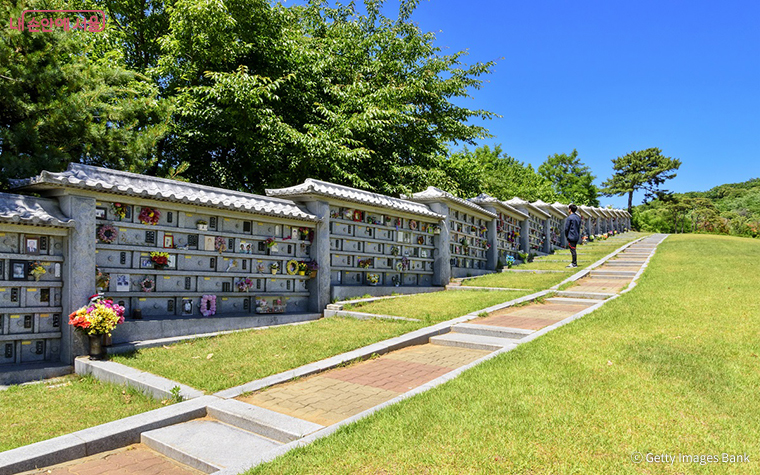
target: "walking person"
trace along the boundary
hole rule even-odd
[[[576,248],[581,236],[581,219],[577,212],[577,206],[574,204],[570,204],[569,207],[570,213],[565,221],[565,234],[572,257],[572,262],[566,267],[573,268],[577,267],[577,257]]]

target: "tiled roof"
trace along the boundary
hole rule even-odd
[[[56,201],[46,199],[14,194],[0,193],[0,222],[18,224],[23,224],[44,226],[67,227],[73,225],[74,221],[63,214],[58,206]]]
[[[504,213],[511,215],[513,217],[520,219],[524,219],[528,218],[528,215],[522,212],[500,200],[487,194],[482,194],[468,200],[482,207],[487,206],[492,206]]]
[[[256,213],[256,214],[316,222],[319,218],[302,210],[291,201],[172,180],[91,166],[71,163],[67,171],[58,173],[44,171],[38,176],[13,182],[14,187],[38,190],[65,187],[77,188],[116,194],[140,197]]]
[[[551,205],[553,207],[562,213],[566,216],[569,214],[569,205],[556,202]]]
[[[532,205],[550,214],[556,218],[560,219],[564,219],[567,217],[567,213],[565,213],[556,208],[552,205],[542,201],[543,200],[538,200],[534,202],[533,201]]]
[[[294,199],[316,195],[332,198],[338,200],[392,209],[400,211],[442,220],[444,216],[434,212],[424,205],[406,200],[350,187],[314,179],[307,179],[301,184],[286,188],[265,190],[268,196],[281,196]]]
[[[595,208],[588,206],[581,206],[579,209],[581,213],[589,216],[593,218],[597,218],[601,215],[600,214]]]
[[[551,215],[548,213],[538,208],[527,201],[517,197],[511,199],[506,201],[507,204],[512,206],[518,209],[524,209],[544,219],[548,219]]]
[[[414,194],[407,198],[414,201],[423,202],[446,202],[463,207],[479,214],[493,218],[497,216],[497,215],[482,208],[473,202],[457,197],[452,194],[430,185],[426,190]]]
[[[601,208],[596,208],[599,214],[607,218],[612,217],[612,215],[611,210],[610,210],[606,208],[603,208],[599,207]]]

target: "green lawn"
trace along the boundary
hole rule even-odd
[[[578,268],[574,269],[565,268],[571,261],[569,250],[560,250],[550,255],[537,258],[533,262],[516,266],[515,269],[538,270],[563,270],[565,273],[532,274],[515,272],[506,272],[494,274],[490,274],[473,279],[463,280],[463,285],[472,286],[531,289],[535,291],[548,288],[559,283],[583,268],[587,267],[627,243],[645,235],[641,233],[629,233],[620,238],[612,239],[591,243],[578,247]],[[562,262],[550,262],[558,260]]]
[[[670,236],[661,246],[636,288],[587,316],[486,363],[441,386],[379,412],[309,446],[295,450],[248,473],[264,474],[419,473],[601,474],[638,473],[760,473],[760,290],[760,240],[702,235]],[[746,464],[635,464],[630,461],[633,453],[698,454],[747,453],[752,461]]]
[[[482,309],[526,295],[531,292],[503,291],[483,291],[475,290],[469,291],[452,290],[448,291],[420,294],[392,299],[381,300],[365,304],[348,305],[343,308],[347,310],[377,314],[409,317],[423,320],[426,325],[448,320]]]
[[[45,383],[15,386],[0,392],[0,413],[2,417],[0,432],[0,452],[76,431],[161,407],[162,403],[135,390],[99,381],[93,378],[72,375]]]
[[[180,382],[207,392],[214,392],[239,385],[393,337],[421,328],[425,323],[381,319],[360,320],[349,318],[329,318],[301,325],[283,326],[260,330],[249,330],[213,337],[190,340],[169,346],[146,349],[129,354],[112,356],[111,360]]]

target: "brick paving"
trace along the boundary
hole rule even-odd
[[[612,279],[598,278],[600,277],[590,278],[586,277],[577,281],[577,283],[566,290],[571,291],[602,293],[616,293],[629,285],[632,279],[620,278]]]
[[[37,474],[54,475],[199,475],[204,473],[179,463],[156,452],[141,444],[136,444],[121,449],[102,453],[85,458],[39,470],[24,472],[25,475]]]
[[[493,312],[486,317],[472,321],[471,323],[476,324],[532,330],[537,330],[553,324],[577,313],[593,305],[592,303],[580,303],[553,303],[535,304],[519,307],[510,307]]]
[[[331,425],[380,404],[490,353],[485,351],[425,344],[399,350],[375,359],[328,371],[305,379],[276,386],[238,399],[244,402],[323,425]]]

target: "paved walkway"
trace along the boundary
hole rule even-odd
[[[65,475],[129,475],[133,474],[148,475],[199,475],[204,473],[179,463],[152,450],[141,444],[136,444],[117,450],[98,454],[93,456],[48,468],[47,469],[24,472],[26,474]]]
[[[426,344],[402,349],[374,359],[333,370],[298,381],[277,386],[239,399],[244,402],[323,425],[331,425],[396,397],[455,369],[485,356],[489,351],[466,349]]]
[[[577,315],[602,301],[582,298],[549,298],[544,302],[505,308],[452,327],[451,332],[431,338],[429,343],[400,349],[378,357],[261,390],[237,398],[239,405],[257,411],[270,411],[308,423],[330,426],[383,403],[488,355],[494,351],[515,347],[525,336]],[[116,451],[94,456],[33,473],[92,475],[96,474],[143,475],[196,474],[200,472],[166,458],[143,445],[139,444]],[[631,246],[615,259],[639,263],[623,266],[606,264],[594,270],[602,273],[580,279],[567,291],[582,291],[594,293],[616,293],[628,286],[646,258],[642,253],[650,253],[663,237],[654,236]],[[261,438],[250,426],[232,427],[210,418],[220,431],[220,444],[229,439],[231,444],[237,442],[234,435],[224,436],[224,430],[249,431]],[[197,420],[172,426],[181,438],[198,438]],[[609,271],[623,272],[622,277],[606,277]],[[257,451],[249,447],[243,451]],[[216,463],[223,468],[225,463]]]

